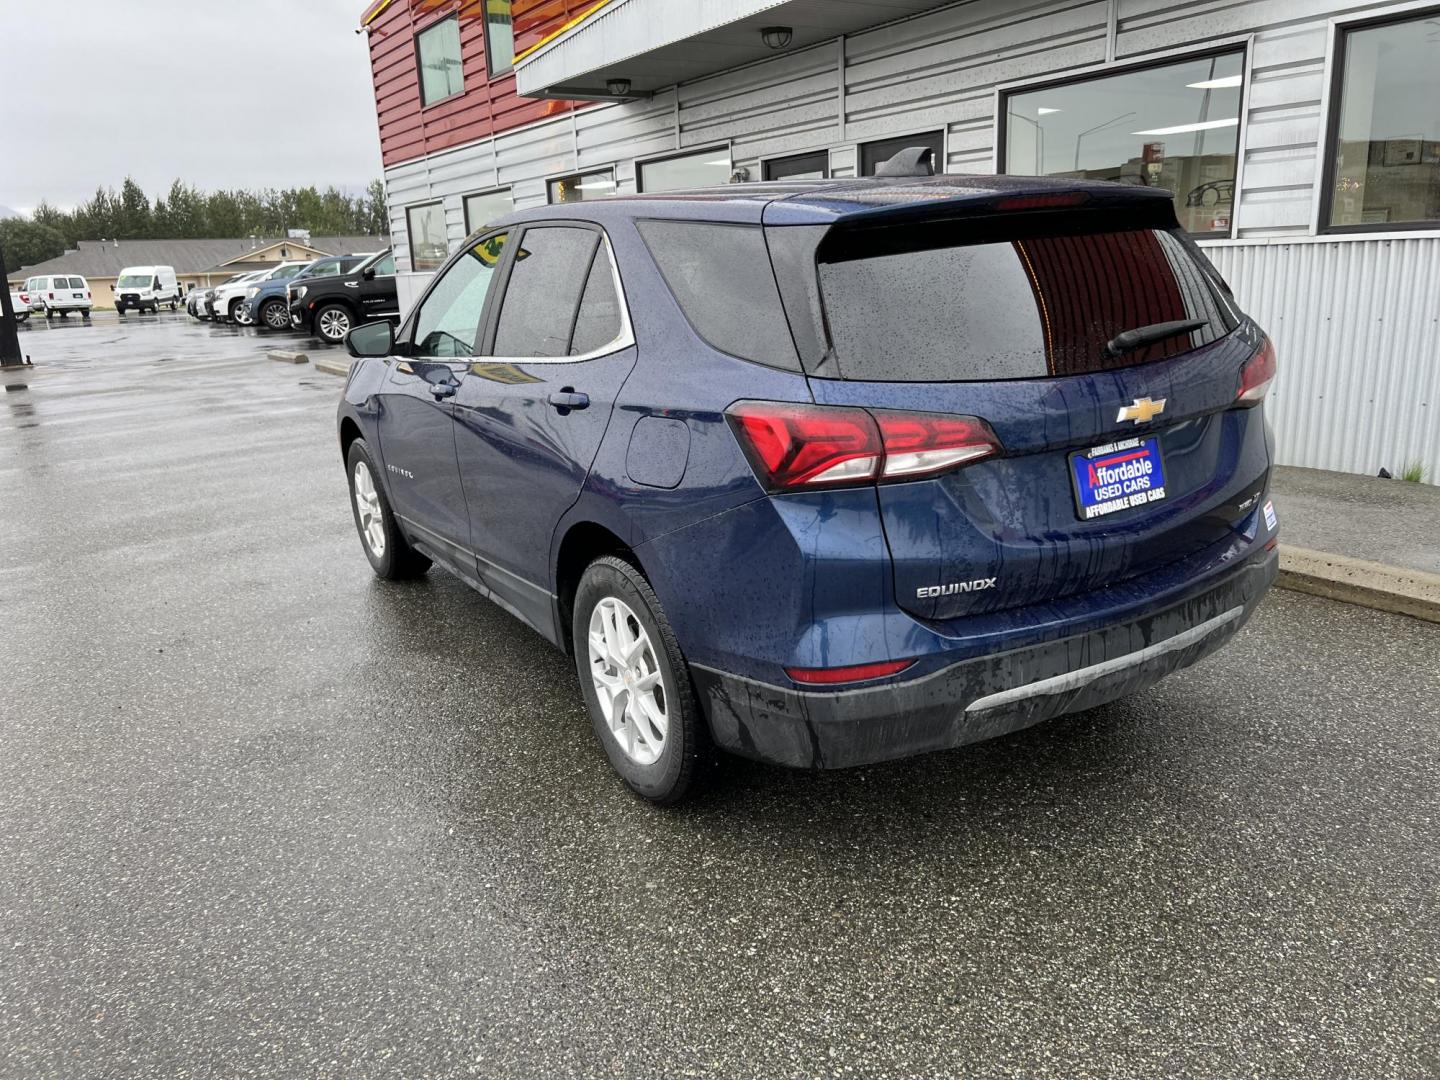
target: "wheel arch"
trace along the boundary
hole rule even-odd
[[[592,520],[581,520],[572,523],[567,527],[558,545],[554,562],[554,580],[557,609],[557,628],[561,646],[569,654],[574,652],[570,632],[575,595],[585,570],[594,560],[608,554],[622,558],[649,580],[641,561],[632,547],[607,526]]]

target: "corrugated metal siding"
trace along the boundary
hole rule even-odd
[[[1268,330],[1278,349],[1279,376],[1267,402],[1280,463],[1369,474],[1384,466],[1394,473],[1413,461],[1425,462],[1430,478],[1440,477],[1440,238],[1398,238],[1381,240],[1205,245],[1206,252],[1232,286],[1242,307]]]

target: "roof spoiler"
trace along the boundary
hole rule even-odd
[[[917,146],[904,148],[884,161],[878,164],[874,175],[878,177],[914,177],[934,175],[934,156],[932,148]]]

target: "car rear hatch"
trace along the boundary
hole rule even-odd
[[[1168,196],[1152,191],[1058,191],[1054,185],[978,200],[907,203],[842,217],[820,234],[803,226],[767,228],[767,237],[817,404],[861,407],[896,432],[937,430],[926,417],[978,419],[970,428],[994,439],[957,466],[936,454],[937,470],[882,478],[875,489],[900,607],[933,621],[1040,604],[1125,581],[1229,540],[1255,511],[1269,465],[1262,420],[1238,400],[1244,371],[1274,357],[1260,333],[1240,314],[1215,272],[1177,228]]]

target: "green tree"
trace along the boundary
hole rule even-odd
[[[122,239],[148,238],[152,235],[153,223],[153,214],[150,201],[136,181],[128,175],[123,182],[117,208],[116,236]]]
[[[357,226],[357,234],[369,236],[382,236],[388,233],[388,214],[385,187],[382,180],[376,179],[371,181],[363,198],[363,208]]]
[[[49,225],[21,218],[0,219],[0,244],[4,250],[5,261],[4,272],[8,274],[22,267],[36,264],[63,254],[67,247],[66,238],[61,232]]]

